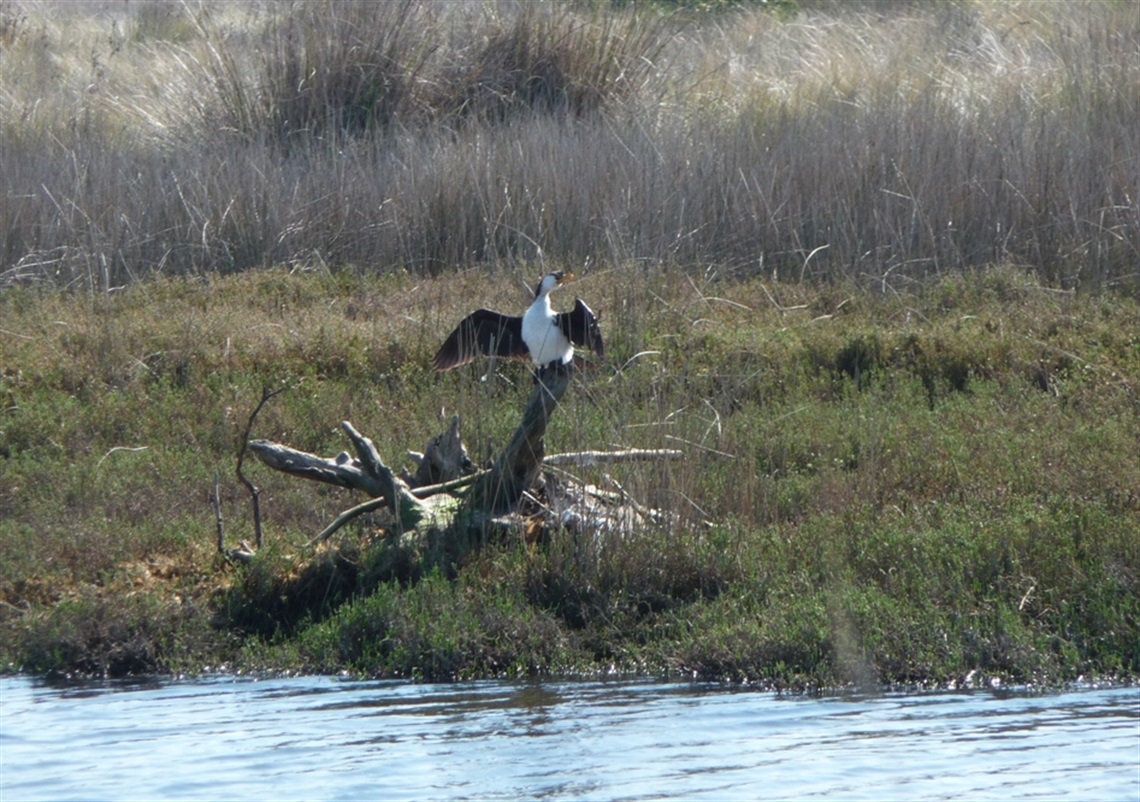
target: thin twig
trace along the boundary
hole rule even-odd
[[[804,277],[808,264],[817,253],[830,247],[830,244],[826,244],[817,247],[811,251],[805,259],[801,267],[799,278],[800,283],[804,282]]]
[[[651,350],[642,351],[635,354],[619,367],[617,372],[622,373],[631,364],[638,359],[645,356],[660,355],[661,351]]]
[[[676,436],[666,434],[664,438],[685,444],[702,450],[706,452],[733,459],[737,459],[736,455],[722,451]]]
[[[247,425],[243,434],[238,455],[236,471],[238,480],[247,488],[251,495],[253,510],[256,541],[256,546],[259,550],[263,544],[263,538],[259,496],[260,490],[243,474],[243,463],[253,425],[258,415],[265,404],[276,395],[283,392],[285,388],[270,391],[268,388],[263,388],[261,399],[247,421]]]
[[[1031,599],[1033,593],[1036,589],[1036,581],[1031,579],[1031,584],[1021,599],[1018,606],[1018,610],[1022,611]]]
[[[379,496],[355,506],[343,512],[321,532],[305,544],[305,548],[311,548],[326,540],[347,523],[363,514],[389,506],[389,499],[385,496]]]
[[[139,447],[113,447],[104,454],[97,464],[96,469],[98,469],[109,456],[117,452],[130,452],[135,453],[148,450],[150,448],[146,446],[141,446]]]
[[[421,499],[468,485],[490,472],[490,469],[484,469],[446,482],[414,488],[410,492],[416,497]]]
[[[219,552],[224,554],[224,535],[223,522],[220,501],[220,495],[219,472],[215,470],[214,475],[213,502],[214,502],[217,536],[217,547]]]

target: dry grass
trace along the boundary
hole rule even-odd
[[[994,263],[1021,264],[1054,285],[1136,285],[1140,246],[1136,120],[1140,113],[1140,26],[1127,3],[805,3],[799,12],[777,16],[752,8],[677,17],[575,5],[439,2],[261,4],[72,4],[11,0],[3,8],[3,164],[8,200],[0,211],[0,256],[4,284],[36,280],[106,289],[152,273],[197,274],[288,262],[436,274],[462,266],[533,258],[536,245],[556,261],[718,266],[748,275],[879,281],[953,272]]]

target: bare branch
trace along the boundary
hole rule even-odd
[[[213,498],[215,513],[217,537],[217,548],[219,552],[224,554],[224,533],[220,499],[219,473],[215,469],[214,476]]]
[[[305,544],[306,548],[310,548],[326,540],[344,525],[363,514],[388,506],[390,503],[386,496],[378,496],[349,509],[343,512],[324,530]],[[490,470],[484,470],[446,482],[412,489],[411,494],[419,499],[427,498],[438,493],[447,492],[473,483]]]
[[[684,451],[672,449],[628,449],[617,451],[584,451],[563,453],[547,456],[544,461],[544,465],[559,466],[571,465],[582,466],[589,466],[641,460],[680,459],[684,457]]]
[[[359,461],[344,453],[333,458],[325,458],[266,440],[254,440],[249,442],[248,447],[258,459],[272,469],[311,480],[363,491],[371,497],[381,496],[383,492],[377,479],[366,471]]]
[[[149,446],[132,447],[118,446],[110,449],[105,453],[96,465],[96,469],[102,466],[103,462],[111,455],[118,452],[128,452],[135,453],[149,450]]]
[[[256,543],[256,547],[260,549],[263,544],[263,537],[259,498],[260,491],[243,473],[244,456],[249,444],[249,437],[256,418],[265,404],[276,395],[284,391],[284,387],[271,391],[267,388],[263,388],[261,399],[247,421],[247,425],[242,437],[242,444],[239,450],[236,469],[237,478],[247,489],[251,496],[253,508]]]

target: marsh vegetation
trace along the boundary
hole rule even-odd
[[[6,669],[104,674],[271,669],[440,678],[528,673],[658,672],[792,684],[958,681],[989,674],[1052,682],[1088,673],[1134,675],[1140,662],[1140,208],[1139,204],[1140,24],[1128,3],[867,3],[731,4],[297,3],[26,3],[0,7],[4,198],[0,211],[0,656]],[[350,420],[396,462],[460,412],[473,458],[483,460],[509,435],[531,382],[523,366],[473,366],[442,376],[430,369],[438,338],[475,306],[525,306],[527,288],[547,268],[579,272],[578,292],[601,314],[608,356],[569,391],[548,433],[550,451],[619,447],[686,449],[685,461],[582,471],[669,516],[635,535],[558,533],[539,544],[508,537],[453,565],[391,565],[380,523],[361,522],[315,553],[301,546],[358,496],[260,472],[268,542],[249,565],[233,568],[215,553],[214,472],[228,538],[249,538],[249,499],[231,475],[247,418],[266,387],[286,389],[262,410],[255,434],[320,454],[342,450],[339,421]]]

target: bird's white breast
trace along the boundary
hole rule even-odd
[[[548,296],[544,295],[535,301],[522,318],[522,337],[535,363],[541,366],[557,360],[565,364],[573,359],[573,346],[558,327]]]

